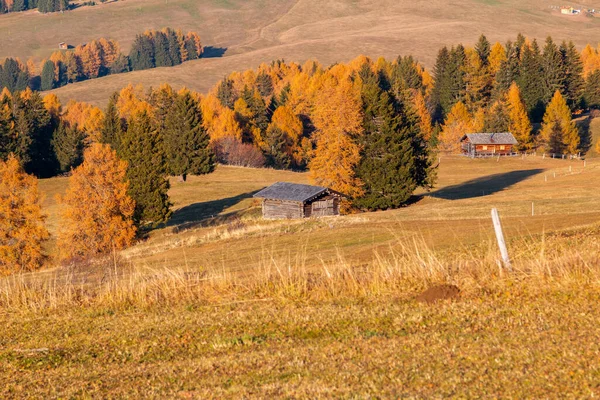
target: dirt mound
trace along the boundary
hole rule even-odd
[[[426,303],[430,304],[440,300],[446,300],[457,299],[460,295],[460,290],[457,286],[453,285],[444,284],[442,285],[438,285],[431,287],[416,297],[417,301]]]

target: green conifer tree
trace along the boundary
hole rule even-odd
[[[520,88],[522,97],[525,103],[531,120],[535,122],[539,122],[543,116],[545,107],[544,100],[544,90],[543,83],[540,79],[543,73],[542,64],[542,57],[535,39],[530,46],[525,46],[522,50],[522,57],[519,76],[516,81]]]
[[[133,43],[129,54],[130,66],[132,70],[143,70],[153,68],[155,67],[154,45],[153,44],[152,39],[145,35],[138,35]]]
[[[60,172],[68,172],[80,165],[83,161],[83,153],[85,148],[84,144],[85,134],[75,126],[70,127],[62,123],[60,123],[54,134],[52,141],[52,147],[58,163]]]
[[[564,77],[562,93],[564,94],[565,99],[571,110],[575,110],[581,106],[582,99],[585,86],[585,82],[583,76],[583,64],[579,53],[572,42],[566,43],[564,41],[560,48],[563,62],[562,63],[564,70]]]
[[[417,124],[412,123],[405,116],[411,112],[395,102],[391,96],[380,88],[378,78],[374,75],[370,77],[363,76],[362,96],[364,119],[364,133],[359,139],[361,146],[361,160],[356,169],[356,175],[363,183],[364,194],[360,198],[354,199],[354,204],[360,208],[371,210],[384,209],[398,207],[406,203],[418,185],[424,185],[428,178],[428,171],[420,169],[424,166],[420,164],[421,151],[427,152],[425,147],[420,147],[419,132],[415,131]]]
[[[233,81],[225,77],[219,84],[217,91],[217,97],[220,101],[223,106],[229,108],[233,110],[235,102],[238,97],[236,93],[233,85]]]
[[[55,86],[55,64],[50,60],[48,60],[44,63],[41,75],[41,90],[43,91],[52,90]]]
[[[591,108],[600,109],[600,70],[596,70],[587,77],[584,94],[584,97],[586,105]]]
[[[100,134],[100,143],[108,144],[119,153],[123,132],[123,125],[116,105],[116,101],[118,97],[118,93],[114,93],[109,100],[106,110]]]
[[[210,137],[202,125],[202,116],[199,104],[188,91],[177,97],[171,111],[168,115],[165,124],[164,140],[168,169],[171,174],[181,176],[183,182],[188,174],[200,175],[212,172],[215,166],[214,155],[209,146]]]
[[[155,67],[166,67],[175,65],[172,60],[170,55],[169,46],[169,42],[166,36],[163,32],[156,32],[153,38],[155,58]]]
[[[176,32],[169,28],[167,31],[168,47],[169,51],[169,55],[173,65],[178,65],[182,63],[182,61],[179,43],[176,34]]]
[[[145,110],[134,114],[128,121],[128,127],[123,136],[119,157],[128,162],[127,178],[130,182],[129,193],[136,203],[134,215],[134,220],[139,227],[154,227],[167,221],[171,214],[171,204],[168,196],[169,182],[166,178],[165,169],[165,161],[163,155],[162,146],[151,119]]]
[[[544,90],[544,105],[547,105],[557,90],[562,90],[564,86],[564,72],[562,56],[559,49],[553,41],[551,37],[547,37],[543,51],[542,62],[542,69],[543,71],[542,78]]]

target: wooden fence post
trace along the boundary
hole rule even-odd
[[[512,271],[512,266],[510,260],[503,233],[500,219],[497,208],[493,208],[491,211],[492,218],[496,236],[502,259],[503,265],[508,271]]]

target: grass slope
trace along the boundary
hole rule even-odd
[[[219,167],[214,174],[192,178],[185,185],[174,182],[170,193],[176,208],[173,222],[106,264],[78,264],[0,280],[0,398],[36,397],[253,398],[484,397],[593,397],[600,394],[598,365],[594,360],[600,350],[597,323],[600,314],[600,215],[598,190],[600,161],[562,161],[538,157],[478,160],[442,157],[437,188],[415,204],[398,210],[305,221],[262,221],[250,194],[277,180],[307,182],[307,174],[272,170]],[[490,207],[499,207],[515,268],[514,276],[499,270],[489,215]],[[458,284],[462,290],[461,299],[429,305],[413,300],[421,289],[439,281]],[[59,223],[53,195],[64,191],[64,178],[41,181],[53,231]],[[536,204],[536,216],[531,216],[531,201]]]
[[[381,1],[267,0],[245,2],[238,0],[219,1],[163,0],[128,0],[91,7],[84,7],[65,14],[40,15],[35,12],[4,15],[0,20],[0,37],[9,38],[0,42],[0,55],[43,58],[49,55],[61,40],[76,45],[103,35],[118,40],[127,52],[135,34],[147,29],[168,26],[199,31],[205,45],[226,50],[223,57],[198,60],[173,68],[165,68],[113,76],[66,86],[55,91],[63,101],[74,99],[103,105],[110,93],[130,83],[140,83],[147,87],[167,82],[177,87],[185,86],[204,93],[228,72],[256,67],[259,63],[280,59],[302,62],[314,57],[326,65],[351,59],[360,54],[393,59],[400,54],[413,54],[428,66],[432,66],[438,50],[442,45],[473,44],[481,33],[487,34],[490,39],[504,41],[515,38],[518,32],[543,40],[550,34],[557,40],[573,40],[579,47],[600,41],[598,18],[571,18],[553,13],[546,1],[536,0],[525,3],[515,0],[491,1],[459,0],[452,2],[440,1],[417,2],[385,0]],[[593,6],[593,1],[584,1],[582,6]]]
[[[213,270],[251,271],[268,264],[319,266],[324,262],[332,262],[341,257],[353,265],[371,261],[375,251],[388,252],[408,242],[421,241],[436,252],[449,253],[479,247],[484,243],[492,243],[493,231],[489,216],[491,207],[499,208],[509,238],[518,240],[547,232],[580,227],[600,221],[600,195],[596,189],[600,183],[600,161],[588,160],[585,169],[582,161],[554,160],[531,156],[526,158],[474,160],[457,157],[442,157],[437,187],[415,204],[403,209],[353,215],[332,219],[283,222],[261,220],[259,202],[252,199],[253,193],[276,181],[308,182],[308,174],[264,169],[253,169],[219,166],[214,174],[190,178],[187,183],[172,182],[171,196],[175,212],[167,227],[153,232],[147,240],[124,252],[124,256],[138,267]],[[42,180],[40,187],[46,194],[51,229],[58,226],[54,196],[64,188],[65,180]],[[535,215],[531,216],[532,201]]]
[[[478,398],[482,397],[549,398],[558,396],[583,398],[599,396],[600,369],[596,361],[600,343],[597,321],[600,316],[600,293],[597,287],[558,287],[544,290],[514,288],[504,291],[482,291],[454,303],[431,306],[416,303],[404,292],[395,297],[376,297],[369,300],[349,299],[321,303],[268,302],[199,306],[194,304],[152,309],[75,309],[41,315],[0,316],[3,329],[0,335],[0,395],[4,398],[36,397],[43,398],[293,398]]]

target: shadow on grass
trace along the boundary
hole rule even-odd
[[[225,210],[237,204],[241,201],[252,197],[258,191],[254,191],[227,198],[193,204],[184,207],[174,212],[171,218],[167,224],[168,227],[173,227],[175,231],[179,231],[197,227],[215,225],[226,222],[234,216],[238,216],[241,212],[233,212],[223,215],[219,215]]]
[[[225,47],[221,47],[205,46],[203,49],[202,58],[216,58],[223,57],[223,56],[227,50],[227,48]]]
[[[532,169],[530,170],[521,170],[491,175],[470,180],[460,184],[447,187],[428,194],[432,197],[453,200],[458,200],[484,196],[496,193],[506,189],[518,183],[544,171],[544,169]]]

